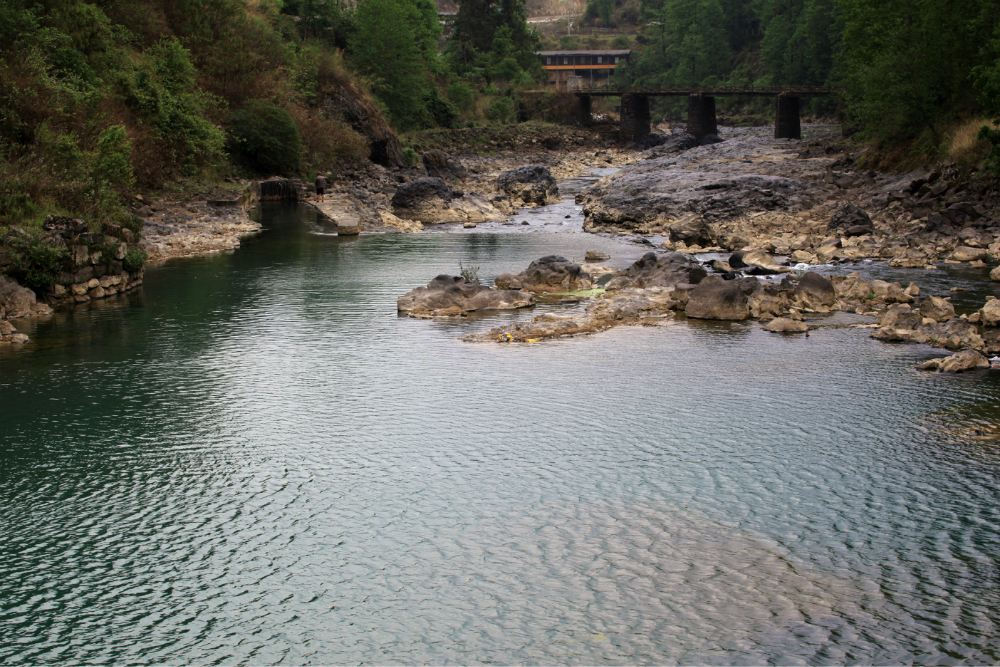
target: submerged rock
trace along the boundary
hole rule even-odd
[[[808,331],[808,327],[804,322],[795,320],[788,318],[780,317],[774,319],[767,323],[764,327],[767,331],[779,333],[803,333]]]
[[[470,282],[461,277],[441,275],[432,280],[426,287],[415,288],[397,300],[397,310],[415,315],[438,316],[453,316],[473,311],[490,310],[512,310],[534,305],[535,300],[533,295],[519,291],[496,289]]]
[[[524,290],[537,293],[552,292],[569,292],[593,288],[591,276],[578,265],[561,256],[551,255],[533,261],[525,270],[517,274],[502,274],[495,279],[495,285],[502,289]]]

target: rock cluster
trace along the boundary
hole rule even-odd
[[[577,197],[586,215],[585,228],[591,231],[666,236],[665,248],[688,252],[710,249],[758,249],[791,257],[793,263],[815,264],[873,258],[897,267],[921,268],[938,262],[975,263],[1000,259],[1000,217],[996,213],[996,188],[986,180],[963,182],[953,168],[944,164],[928,173],[884,174],[856,169],[856,156],[844,154],[848,147],[823,138],[784,147],[755,129],[724,130],[725,142],[701,147],[677,137],[668,154],[656,153],[666,145],[645,151],[643,160],[605,178]]]
[[[136,212],[144,221],[140,245],[148,254],[150,261],[157,262],[172,258],[216,252],[227,252],[239,247],[242,238],[255,233],[261,229],[261,224],[250,220],[239,201],[216,199],[221,205],[211,204],[207,201],[195,202],[165,202],[143,205]]]
[[[558,292],[569,292],[590,289],[592,285],[591,276],[578,265],[561,256],[551,255],[533,261],[525,270],[517,274],[502,274],[495,279],[495,284],[498,288],[506,290],[523,290],[535,293]]]
[[[435,177],[427,177],[404,183],[397,188],[391,200],[392,214],[399,218],[427,224],[434,224],[451,222],[478,223],[504,219],[504,214],[482,195],[474,193],[453,192],[449,186],[443,179]]]
[[[513,205],[520,205],[541,206],[558,200],[558,190],[555,180],[547,167],[540,165],[529,165],[502,172],[497,179],[496,186],[497,190],[507,196]]]
[[[472,311],[493,310],[514,310],[535,304],[534,295],[516,290],[496,289],[467,281],[462,277],[439,275],[424,287],[418,287],[397,299],[397,309],[414,317],[441,317],[460,316]]]
[[[21,286],[14,279],[0,276],[0,343],[20,344],[28,341],[28,336],[19,332],[9,320],[32,316],[48,315],[53,312],[49,306],[43,303],[38,303],[35,293],[31,290]]]

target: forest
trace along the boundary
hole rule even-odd
[[[463,0],[446,37],[433,0],[360,0],[355,4],[321,0],[5,0],[0,25],[0,224],[35,228],[47,214],[60,213],[130,225],[127,198],[133,191],[241,175],[297,174],[306,177],[373,154],[379,136],[428,128],[515,122],[525,117],[518,91],[540,88],[545,77],[534,55],[543,38],[529,27],[523,0]],[[995,0],[643,0],[591,0],[583,25],[612,30],[615,45],[634,48],[633,65],[616,73],[616,84],[716,85],[801,84],[834,86],[840,93],[835,100],[815,103],[813,113],[842,120],[846,132],[874,148],[888,167],[956,156],[1000,169],[1000,4]],[[561,45],[577,44],[576,36],[559,41]]]

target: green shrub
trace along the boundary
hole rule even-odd
[[[138,272],[144,265],[148,256],[145,251],[137,248],[130,248],[126,253],[122,263],[124,270],[130,273]]]
[[[419,157],[415,150],[409,147],[403,148],[403,155],[408,167],[412,167],[419,161]]]
[[[40,295],[44,295],[51,290],[59,275],[63,271],[68,252],[65,248],[52,247],[40,239],[27,240],[19,247],[15,248],[13,268],[8,273],[18,279],[21,284],[30,288]]]
[[[611,44],[611,48],[620,50],[632,48],[628,37],[624,35],[618,35],[612,40]]]
[[[472,107],[475,101],[475,94],[472,88],[467,84],[463,82],[454,82],[446,87],[445,92],[446,97],[451,101],[460,112],[465,113]]]
[[[234,113],[231,118],[228,148],[232,154],[254,170],[268,174],[293,174],[298,167],[300,160],[300,135],[291,115],[285,109],[265,100],[253,100],[244,108]]]
[[[516,106],[513,100],[507,97],[498,97],[490,104],[488,114],[491,120],[505,124],[513,122],[516,118],[517,111]]]

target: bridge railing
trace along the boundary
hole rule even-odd
[[[810,96],[833,95],[840,91],[830,86],[696,86],[651,86],[623,87],[604,84],[602,85],[580,85],[567,91],[577,94],[619,95],[627,94],[676,96],[693,95],[716,96]]]

